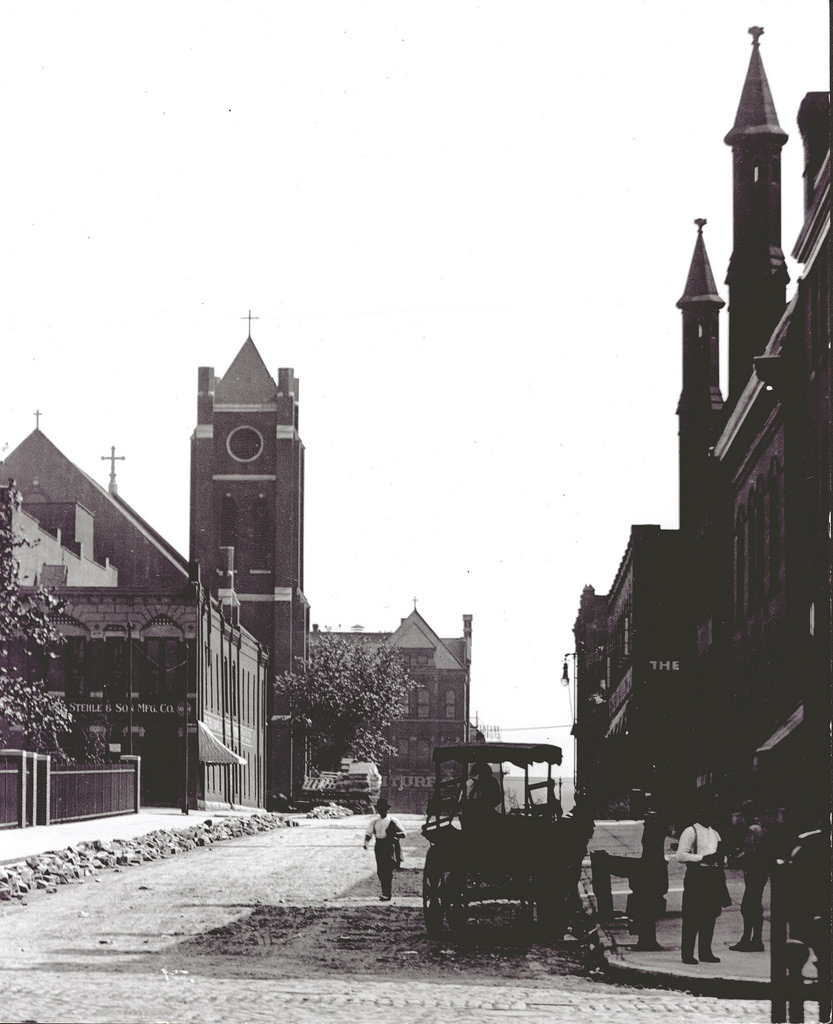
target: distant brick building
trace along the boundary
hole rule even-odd
[[[415,609],[393,633],[349,633],[337,634],[347,639],[361,638],[364,642],[389,643],[398,648],[406,661],[410,675],[419,685],[411,692],[407,713],[397,718],[389,728],[388,738],[398,754],[380,767],[382,774],[382,794],[400,812],[424,813],[434,775],[432,756],[434,747],[440,744],[467,742],[469,738],[470,692],[470,672],[472,649],[472,615],[463,615],[463,635],[459,638],[441,639]]]

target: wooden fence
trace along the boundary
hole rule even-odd
[[[140,758],[124,756],[119,763],[95,766],[52,767],[49,756],[18,750],[0,751],[0,828],[16,828],[83,820],[138,812],[140,805]]]

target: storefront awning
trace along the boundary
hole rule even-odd
[[[804,719],[804,707],[801,703],[787,720],[782,723],[768,739],[756,749],[753,765],[754,769],[758,769],[766,757],[770,753],[785,739],[797,729]]]
[[[247,765],[246,759],[233,751],[220,740],[215,735],[202,721],[197,721],[198,737],[199,759],[202,763],[213,764],[226,764]]]

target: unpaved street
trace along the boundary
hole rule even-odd
[[[4,1022],[210,1022],[431,1021],[440,1024],[498,1019],[529,1021],[768,1021],[767,1003],[722,1000],[612,985],[587,971],[576,947],[560,942],[541,943],[522,929],[515,907],[498,907],[482,915],[463,943],[446,933],[438,940],[428,939],[423,925],[420,893],[425,844],[418,832],[422,819],[406,817],[405,869],[394,877],[394,902],[379,903],[373,853],[360,848],[366,819],[300,820],[300,827],[280,829],[196,850],[170,859],[105,873],[82,884],[63,886],[55,894],[37,893],[22,903],[0,903],[0,1016]]]

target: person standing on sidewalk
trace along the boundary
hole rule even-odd
[[[712,826],[714,813],[711,801],[703,801],[698,807],[695,822],[684,829],[679,840],[677,859],[686,864],[682,905],[682,928],[681,959],[684,964],[698,964],[694,954],[695,938],[698,944],[699,963],[719,963],[719,958],[713,955],[711,946],[716,920],[721,912],[726,891],[725,874],[722,865],[722,857],[718,852],[721,836]]]
[[[386,799],[380,798],[375,805],[377,815],[370,821],[364,839],[363,849],[367,850],[369,841],[373,838],[378,877],[381,885],[382,893],[379,899],[383,901],[391,901],[391,896],[393,871],[398,866],[399,839],[404,838],[406,834],[399,824],[388,813],[390,806]]]
[[[746,829],[739,861],[744,873],[744,893],[741,904],[741,913],[743,920],[743,933],[741,939],[729,948],[734,951],[751,952],[763,952],[764,948],[762,937],[763,919],[763,893],[769,874],[770,869],[767,850],[766,831],[758,819],[753,802],[747,800],[742,803],[741,812]]]

